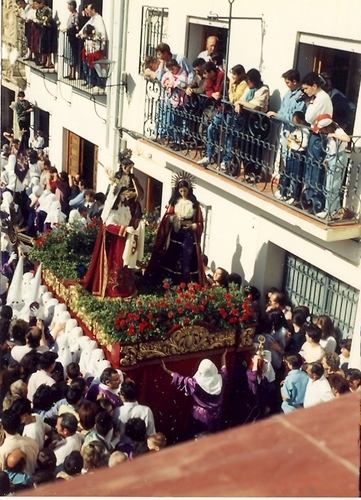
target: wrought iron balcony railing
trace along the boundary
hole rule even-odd
[[[144,135],[162,146],[198,163],[203,159],[203,167],[215,168],[219,173],[257,190],[283,204],[327,224],[359,223],[361,184],[360,174],[361,162],[361,137],[353,136],[349,144],[321,133],[316,134],[307,126],[267,117],[264,113],[243,109],[238,115],[230,102],[214,100],[198,94],[187,95],[184,90],[177,90],[170,93],[162,87],[159,81],[147,80],[145,102]]]

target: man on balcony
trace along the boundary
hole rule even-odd
[[[206,82],[205,92],[208,98],[214,99],[217,103],[217,111],[207,128],[206,156],[196,163],[203,166],[206,168],[210,163],[213,163],[213,157],[215,149],[215,144],[217,137],[217,132],[223,118],[222,111],[222,107],[219,101],[221,100],[223,94],[225,73],[221,70],[212,62],[206,62],[203,68]]]
[[[166,67],[166,63],[173,59],[177,62],[182,69],[184,69],[187,74],[188,78],[188,83],[191,83],[194,77],[194,73],[192,67],[187,59],[184,55],[176,54],[172,53],[169,44],[163,43],[159,43],[156,49],[157,58],[160,60],[160,64],[158,70],[161,70],[161,77],[165,73],[167,69]]]
[[[87,7],[87,13],[90,18],[88,22],[82,27],[77,36],[81,38],[85,38],[84,29],[89,25],[94,28],[96,37],[100,39],[102,43],[102,51],[105,47],[105,43],[107,40],[107,35],[105,26],[104,21],[101,15],[97,12],[95,3],[90,3]]]

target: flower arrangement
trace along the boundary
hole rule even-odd
[[[77,279],[82,276],[89,265],[95,242],[100,226],[100,221],[94,218],[90,223],[83,227],[76,222],[72,223],[61,223],[55,226],[53,230],[50,230],[44,233],[36,240],[34,245],[29,254],[29,258],[33,261],[42,262],[44,267],[50,269],[59,279]]]
[[[255,323],[255,313],[252,307],[251,298],[247,296],[245,291],[231,285],[229,292],[221,287],[202,287],[196,283],[182,283],[177,287],[166,279],[163,283],[163,293],[141,295],[130,301],[116,301],[109,299],[98,301],[88,294],[84,293],[79,297],[78,304],[84,313],[97,320],[112,341],[131,342],[136,342],[148,339],[165,339],[170,331],[174,328],[206,323],[208,329],[227,329],[239,327]]]

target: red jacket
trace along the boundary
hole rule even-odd
[[[223,93],[223,84],[225,73],[221,70],[218,67],[216,71],[216,76],[214,80],[208,79],[206,81],[205,92],[208,97],[212,97],[212,94],[216,92]]]

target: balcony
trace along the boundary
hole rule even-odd
[[[233,105],[225,101],[217,103],[203,95],[193,95],[189,97],[182,91],[171,97],[158,81],[146,80],[145,110],[143,134],[152,143],[195,164],[205,156],[211,157],[209,164],[203,165],[211,175],[220,176],[238,187],[254,205],[272,212],[277,217],[291,221],[295,216],[306,232],[311,232],[325,241],[334,241],[361,237],[360,213],[361,171],[361,137],[353,136],[349,144],[336,140],[328,140],[325,134],[312,135],[309,127],[275,119],[270,119],[263,113],[244,109],[240,114],[235,113]],[[295,137],[293,141],[286,141],[290,133]]]

